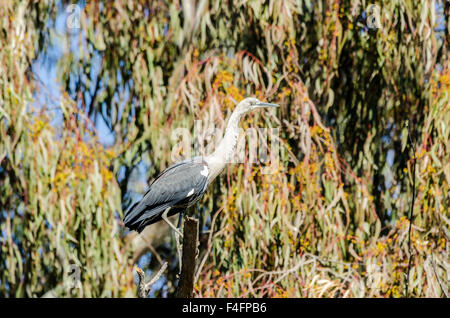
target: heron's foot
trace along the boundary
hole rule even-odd
[[[170,222],[167,215],[169,211],[171,208],[169,207],[164,211],[162,215],[162,219],[173,229],[178,236],[182,238],[183,236],[181,232]]]

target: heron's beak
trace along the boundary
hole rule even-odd
[[[279,105],[278,104],[268,103],[260,102],[255,106],[260,107],[279,107]]]

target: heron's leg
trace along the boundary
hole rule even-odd
[[[182,266],[182,247],[180,242],[180,238],[179,234],[175,233],[175,237],[177,249],[178,256],[179,262],[179,274],[181,274]]]
[[[177,246],[177,250],[179,259],[179,272],[181,275],[182,264],[181,259],[182,261],[182,247],[180,243],[179,236],[178,234],[175,234],[176,242]],[[181,225],[182,219],[184,214],[184,210],[181,210],[179,214],[178,222],[177,227],[179,229]]]
[[[175,238],[177,247],[177,251],[179,260],[179,273],[181,273],[182,263],[181,265],[182,255],[182,249],[179,238],[183,236],[181,232],[168,220],[168,216],[167,216],[170,209],[170,207],[166,209],[162,215],[162,219],[175,231]],[[181,217],[179,220],[178,227],[180,226],[181,222]]]
[[[171,208],[169,207],[164,211],[162,215],[162,219],[175,231],[178,235],[179,236],[183,237],[182,233],[169,221],[167,215],[169,211]]]
[[[181,212],[180,210],[179,217],[177,227],[178,228],[180,228],[181,222],[184,214],[184,210],[182,210]]]

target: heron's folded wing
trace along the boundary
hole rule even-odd
[[[159,175],[151,185],[149,189],[140,202],[134,205],[126,214],[124,219],[125,225],[131,228],[137,224],[143,221],[157,217],[167,208],[176,205],[181,204],[187,201],[192,197],[202,195],[205,189],[207,178],[202,172],[206,164],[206,162],[189,160],[189,161],[182,162],[168,168]]]

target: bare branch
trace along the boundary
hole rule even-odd
[[[159,271],[152,277],[148,283],[145,283],[145,272],[137,266],[136,270],[137,272],[139,277],[138,292],[138,296],[141,298],[147,298],[152,285],[158,280],[166,269],[169,263],[165,262],[164,262]]]
[[[210,231],[207,244],[207,250],[196,272],[195,277],[194,283],[197,281],[201,273],[201,271],[208,258],[209,255],[212,247],[212,239],[214,231],[214,227],[215,223],[217,217],[223,209],[224,208],[220,208],[215,214],[212,219],[210,227]]]

